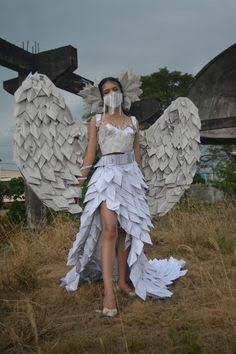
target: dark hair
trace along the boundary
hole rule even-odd
[[[112,81],[118,84],[119,87],[123,97],[121,105],[121,107],[123,111],[126,115],[130,115],[130,110],[126,109],[124,106],[124,93],[122,85],[118,79],[119,78],[111,77],[105,77],[99,82],[98,87],[101,95],[102,101],[103,99],[103,93],[102,88],[104,84],[108,81]]]

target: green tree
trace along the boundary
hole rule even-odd
[[[0,207],[4,206],[3,205],[4,196],[5,197],[7,197],[10,193],[9,188],[9,184],[5,181],[0,181]]]
[[[10,204],[10,208],[6,215],[7,215],[8,219],[13,223],[19,224],[20,223],[26,223],[26,212],[25,203],[22,201],[15,200]]]
[[[230,194],[235,194],[236,192],[236,159],[235,155],[231,154],[231,155],[224,159],[226,160],[221,160],[216,166],[214,169],[215,178],[212,182],[212,185]]]
[[[160,101],[162,105],[162,109],[164,109],[170,104],[172,100],[180,96],[187,96],[189,86],[194,81],[194,76],[187,73],[183,73],[179,71],[174,71],[170,72],[166,67],[158,69],[160,70],[151,74],[147,75],[141,77],[142,83],[142,87],[143,92],[140,98],[149,97],[157,97]]]
[[[9,182],[9,184],[10,196],[15,200],[19,198],[22,199],[24,194],[24,181],[22,177],[18,177],[16,178],[12,178]]]
[[[20,199],[22,199],[24,194],[24,181],[22,177],[16,177],[18,178],[13,178],[9,181],[0,181],[0,207],[4,206],[3,205],[3,201],[4,197],[15,200],[19,198]]]

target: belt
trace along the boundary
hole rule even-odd
[[[134,150],[129,151],[124,153],[116,154],[103,155],[99,158],[98,162],[94,165],[94,168],[101,166],[110,165],[114,165],[125,164],[133,162],[135,159]]]

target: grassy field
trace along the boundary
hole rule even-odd
[[[235,243],[236,237],[236,206],[232,203],[223,203],[212,206],[197,205],[173,210],[162,218],[154,220],[155,227],[151,233],[154,246],[145,248],[145,253],[150,257],[164,258],[171,256],[185,259],[188,272],[184,277],[179,279],[169,287],[174,293],[171,298],[142,300],[138,298],[131,299],[119,293],[116,294],[120,314],[115,318],[100,318],[96,311],[102,304],[103,282],[83,285],[75,292],[68,292],[59,286],[59,279],[71,268],[66,265],[66,257],[79,226],[79,218],[76,222],[68,216],[59,214],[38,233],[33,233],[22,227],[2,224],[0,230],[1,236],[0,247],[1,255],[0,278],[0,327],[1,331],[0,346],[0,353],[51,353],[55,354],[88,353],[177,353],[236,353],[235,316],[236,309],[234,287],[236,259]]]

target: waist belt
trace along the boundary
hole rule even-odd
[[[118,154],[113,154],[105,155],[101,156],[97,163],[94,166],[95,168],[101,166],[110,165],[114,165],[125,164],[133,162],[135,159],[134,151],[132,150],[127,152]]]

